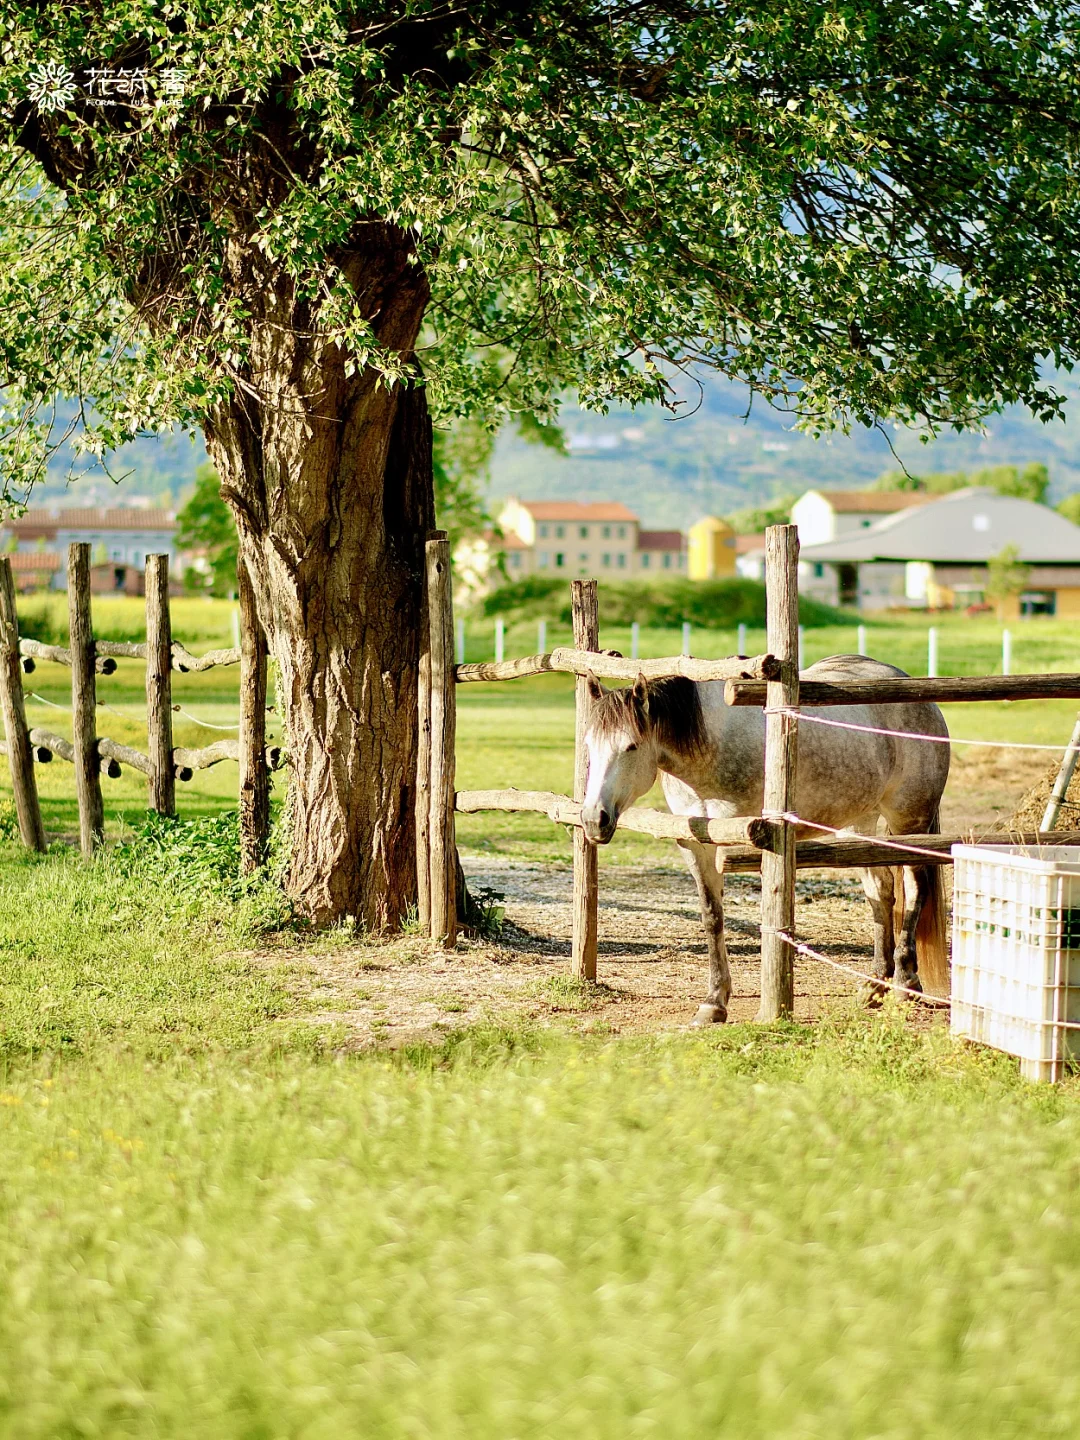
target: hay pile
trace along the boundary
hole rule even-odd
[[[999,821],[994,828],[1009,832],[1022,831],[1032,831],[1038,829],[1060,767],[1060,761],[1055,761],[1037,783],[1023,795],[1012,815],[1006,820]],[[1080,765],[1077,766],[1055,824],[1058,829],[1080,829]]]

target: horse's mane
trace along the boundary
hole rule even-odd
[[[633,687],[608,691],[592,704],[589,725],[600,736],[615,736],[629,728],[638,740],[645,740],[650,732],[664,746],[673,751],[687,755],[705,750],[707,746],[706,728],[696,682],[684,677],[669,677],[647,682],[648,712],[644,725],[640,709],[633,701]]]

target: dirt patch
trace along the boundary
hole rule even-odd
[[[315,1023],[344,1026],[347,1043],[394,1046],[443,1037],[451,1030],[485,1021],[553,1025],[579,1032],[632,1033],[681,1029],[690,1023],[705,992],[707,965],[705,942],[692,881],[686,870],[653,866],[608,868],[601,871],[597,986],[577,986],[569,979],[572,879],[570,867],[484,858],[464,860],[471,889],[500,893],[506,914],[498,942],[462,941],[454,953],[445,953],[419,937],[386,944],[363,943],[307,952],[297,972]],[[872,959],[871,918],[856,877],[809,871],[798,878],[799,935],[829,957],[865,970]],[[732,1021],[752,1020],[760,999],[760,892],[757,876],[731,876],[727,881],[725,915],[733,978]],[[799,958],[796,975],[796,1017],[811,1021],[828,1001],[857,995],[861,982],[820,963]]]
[[[984,833],[1007,828],[1018,807],[1018,798],[1042,785],[1047,766],[1046,752],[972,748],[953,752],[949,781],[942,801],[942,830],[947,833]],[[1045,784],[1047,796],[1058,767],[1055,761],[1050,781]],[[1037,828],[1037,819],[1033,825],[1025,828]]]

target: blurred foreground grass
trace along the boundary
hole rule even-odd
[[[345,930],[316,938],[286,928],[266,891],[240,891],[213,868],[218,849],[186,847],[194,872],[114,849],[87,867],[64,845],[39,858],[0,844],[0,1433],[16,1437],[274,1437],[475,1440],[561,1436],[797,1440],[1074,1434],[1080,1383],[1071,1354],[1080,1303],[1080,1080],[1039,1091],[1023,1084],[1011,1059],[962,1046],[889,1005],[879,1016],[838,1007],[814,1028],[733,1026],[714,1033],[611,1039],[482,1024],[435,1045],[358,1055],[325,987],[317,957],[330,949],[349,966],[396,965],[411,985],[436,958],[415,938],[375,943]],[[513,685],[460,687],[459,785],[568,786],[573,736],[572,683],[555,675]],[[1062,704],[949,707],[956,734],[1063,741],[1076,707]],[[463,843],[528,855],[559,854],[563,831],[527,817],[460,817]],[[224,723],[235,707],[234,670],[178,679],[186,709]],[[180,792],[182,812],[212,815],[234,805],[235,767],[222,765]],[[51,824],[74,826],[70,767],[41,769]],[[120,668],[107,724],[138,726],[141,676]],[[129,779],[104,784],[113,824],[138,817],[141,788]],[[441,954],[432,994],[453,987],[453,960]],[[66,673],[31,677],[62,704]],[[627,835],[604,858],[633,854]]]
[[[0,1286],[0,1423],[10,1436],[467,1437],[852,1437],[1075,1434],[1073,1337],[1080,1322],[1080,1101],[1074,1081],[1052,1094],[1024,1087],[1004,1058],[955,1048],[940,1029],[917,1035],[892,1015],[837,1017],[810,1031],[732,1027],[718,1034],[601,1042],[480,1029],[432,1049],[365,1058],[264,1041],[155,1061],[113,1049],[10,1066],[0,1082]]]

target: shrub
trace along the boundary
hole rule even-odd
[[[700,628],[730,629],[741,623],[763,629],[767,620],[764,584],[742,577],[696,582],[681,577],[669,579],[603,580],[598,587],[601,623],[625,625],[636,621],[648,627],[674,628],[687,621]],[[562,577],[533,576],[495,590],[485,598],[482,608],[484,616],[501,616],[513,622],[544,618],[570,624],[571,614],[568,582]],[[809,627],[841,623],[847,618],[835,609],[804,596],[800,598],[800,622]]]

